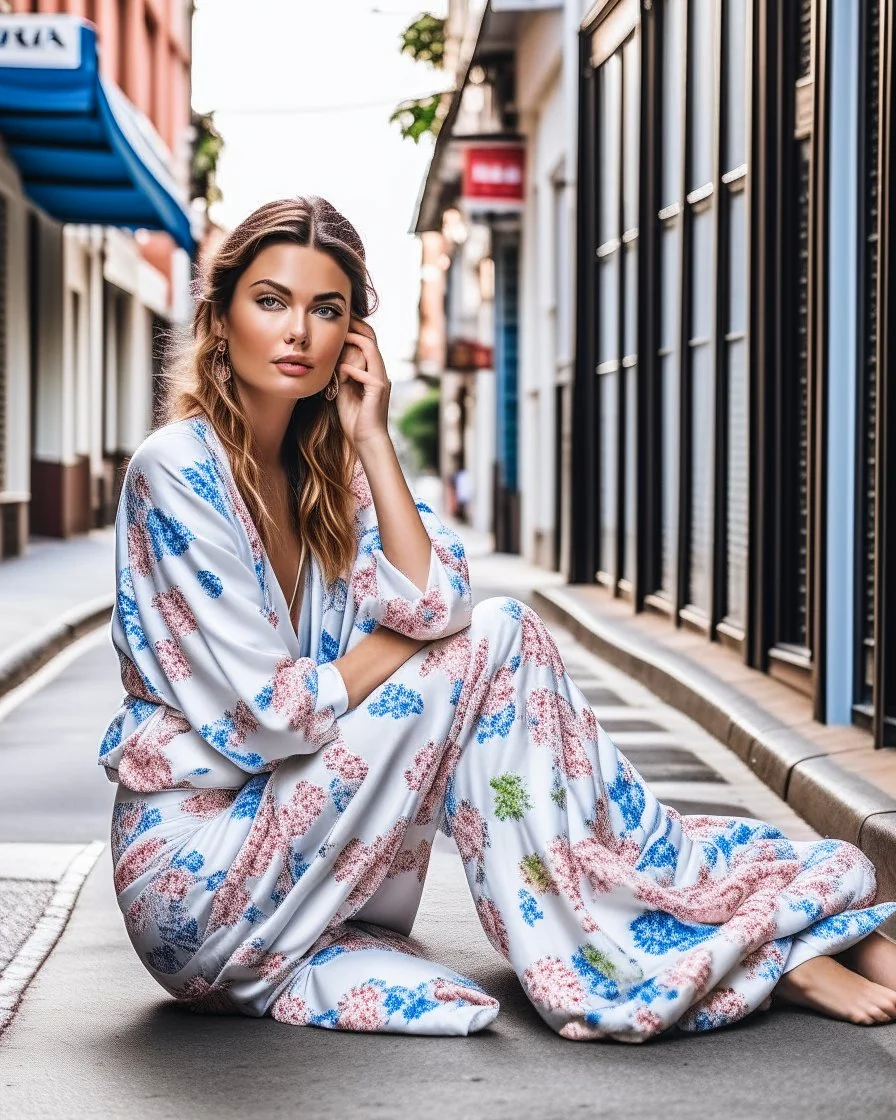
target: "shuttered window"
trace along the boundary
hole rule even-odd
[[[598,243],[596,247],[597,343],[596,351],[599,505],[596,579],[628,593],[634,586],[636,561],[637,443],[637,369],[640,95],[640,40],[636,31],[619,43],[597,68],[597,125]]]
[[[880,54],[879,8],[877,2],[864,5],[862,46],[863,84],[861,101],[863,157],[858,186],[863,194],[861,275],[862,279],[861,342],[859,400],[859,469],[857,473],[858,546],[859,612],[857,622],[858,658],[858,683],[856,701],[861,706],[870,707],[873,695],[876,530],[875,525],[876,506],[875,475],[877,456],[877,415],[878,269],[879,253],[878,228],[879,186],[878,182]]]
[[[775,598],[775,619],[769,647],[770,667],[811,695],[814,690],[810,671],[813,645],[812,500],[814,481],[811,447],[816,356],[811,335],[813,330],[816,282],[813,257],[813,229],[817,220],[812,190],[815,141],[813,50],[815,0],[801,0],[787,11],[790,72],[788,76],[789,128],[781,186],[783,211],[781,264],[780,363],[777,370],[775,417],[776,439],[773,446],[775,521],[775,561],[772,592]]]
[[[809,224],[811,158],[809,142],[803,142],[799,148],[797,210],[797,342],[796,363],[789,389],[790,432],[796,443],[793,457],[795,476],[790,497],[792,517],[785,523],[784,530],[792,534],[793,576],[793,596],[788,628],[782,636],[784,640],[805,648],[809,648],[808,605],[809,581],[809,438],[808,415],[809,381]]]
[[[678,502],[680,470],[681,288],[682,261],[684,136],[686,12],[685,0],[667,0],[662,9],[661,42],[660,156],[659,233],[660,288],[658,346],[658,379],[661,448],[658,458],[661,467],[660,492],[659,595],[674,602],[677,598]]]
[[[688,353],[690,417],[689,464],[689,551],[687,605],[695,607],[708,623],[711,612],[713,588],[712,570],[715,439],[715,323],[716,309],[715,254],[716,213],[713,189],[715,140],[713,134],[714,108],[717,98],[716,51],[718,7],[714,0],[691,0],[690,13],[688,64],[689,85],[687,185],[690,312],[688,330]]]
[[[599,212],[597,259],[597,301],[596,316],[598,325],[597,366],[597,397],[599,444],[599,502],[598,579],[611,585],[617,577],[619,520],[620,399],[621,361],[620,319],[623,297],[621,222],[623,69],[621,51],[616,51],[598,68],[598,164]]]
[[[623,278],[622,339],[622,360],[624,383],[624,542],[621,572],[630,590],[635,580],[636,552],[637,457],[639,452],[637,436],[637,364],[639,161],[640,125],[640,44],[638,36],[634,35],[627,40],[621,51],[623,64],[622,241]]]
[[[744,45],[748,37],[746,0],[726,0],[723,15],[725,132],[722,147],[723,154],[720,203],[723,215],[725,308],[722,359],[726,403],[724,452],[725,456],[724,533],[725,557],[722,617],[742,633],[746,623],[746,597],[748,546],[749,442],[749,402],[747,356],[747,252],[748,214],[746,196],[747,127],[747,83]]]

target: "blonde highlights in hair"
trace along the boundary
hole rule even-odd
[[[369,280],[363,245],[354,227],[326,199],[310,196],[272,202],[259,208],[229,234],[212,258],[203,275],[189,339],[174,351],[164,371],[165,396],[158,422],[167,423],[203,414],[209,420],[227,451],[236,484],[268,552],[277,526],[261,494],[261,473],[255,452],[254,435],[232,378],[224,385],[215,376],[217,340],[213,324],[225,318],[239,277],[262,248],[278,242],[290,242],[323,251],[333,258],[351,280],[351,314],[364,319],[376,308],[376,295]],[[314,554],[328,583],[349,571],[355,554],[351,481],[355,457],[339,421],[336,405],[320,394],[297,401],[284,437],[281,454],[290,484],[290,497],[305,555]]]

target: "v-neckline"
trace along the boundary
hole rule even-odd
[[[299,640],[307,595],[307,586],[313,563],[313,555],[306,556],[299,582],[299,609],[294,626],[289,608],[289,603],[281,586],[272,562],[264,545],[263,539],[238,488],[227,451],[208,417],[197,417],[211,434],[216,444],[216,451],[223,460],[224,467],[228,473],[231,484],[235,493],[244,506],[246,517],[255,532],[268,575],[268,580],[281,600],[284,615],[277,615],[285,618],[290,632]]]

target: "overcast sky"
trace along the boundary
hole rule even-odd
[[[215,219],[230,228],[261,203],[278,197],[314,193],[329,199],[356,226],[366,246],[371,276],[380,296],[380,309],[372,319],[391,378],[400,379],[410,374],[404,361],[413,355],[419,282],[419,242],[409,232],[416,200],[433,148],[429,136],[418,144],[401,138],[398,127],[387,120],[398,101],[444,88],[446,75],[399,53],[399,33],[423,10],[443,14],[444,0],[420,5],[401,0],[257,0],[245,6],[217,0],[198,0],[194,21],[193,58],[193,103],[198,111],[216,110],[215,121],[226,143],[218,171],[223,200],[212,212]]]

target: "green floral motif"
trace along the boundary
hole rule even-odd
[[[557,893],[557,889],[549,870],[543,858],[535,852],[522,858],[520,865],[520,870],[523,880],[535,891],[540,894]]]
[[[520,821],[528,810],[532,808],[527,792],[520,776],[512,773],[506,773],[491,779],[489,784],[495,792],[495,816],[502,821],[510,819]]]
[[[618,970],[608,956],[590,944],[585,944],[581,949],[581,953],[585,960],[594,968],[598,970],[606,976],[614,980],[618,979]]]
[[[557,780],[551,790],[550,795],[551,799],[563,810],[566,806],[566,791],[564,786]]]

